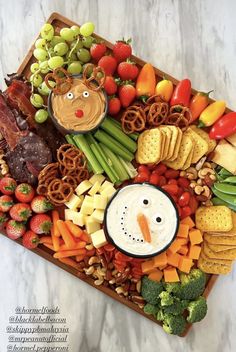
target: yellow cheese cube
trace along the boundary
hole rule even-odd
[[[81,206],[80,211],[82,214],[87,215],[91,215],[93,213],[94,207],[94,202],[93,197],[89,196],[86,195]]]
[[[81,197],[74,194],[73,194],[68,201],[63,204],[65,204],[67,208],[71,209],[75,209],[79,207],[82,203],[82,199]]]
[[[105,175],[104,177],[102,174],[94,174],[89,180],[90,183],[94,185],[94,184],[98,182],[99,184],[100,186],[105,179]]]
[[[96,209],[100,209],[104,210],[105,209],[108,202],[108,198],[106,196],[98,195],[100,194],[95,194],[94,197],[94,208]]]
[[[102,196],[106,196],[109,200],[112,196],[116,191],[116,190],[113,186],[109,186],[107,187],[100,192]]]
[[[100,194],[103,190],[109,186],[113,186],[114,184],[108,181],[106,181],[101,185],[99,193],[100,191]]]
[[[83,214],[74,210],[69,209],[65,209],[65,220],[70,220],[75,224],[79,226],[84,226],[85,222],[85,218]]]
[[[88,194],[92,196],[93,196],[99,191],[100,187],[100,183],[97,181],[92,187],[89,191]]]
[[[99,248],[105,245],[106,243],[107,245],[107,241],[103,230],[102,229],[100,230],[95,232],[91,234],[91,238],[93,245],[95,248]]]
[[[78,194],[76,195],[80,195],[84,193],[89,190],[92,186],[92,182],[91,184],[88,180],[85,180],[83,181],[79,184],[75,190],[75,192]]]
[[[102,223],[104,218],[104,211],[99,209],[96,209],[91,215],[92,218],[96,221],[100,223]]]
[[[96,231],[100,230],[100,224],[96,221],[90,216],[87,216],[85,220],[85,224],[86,232],[89,234],[96,232]]]

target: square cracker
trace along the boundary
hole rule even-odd
[[[235,148],[236,146],[236,133],[234,133],[234,134],[227,137],[226,136],[227,141],[233,145]]]
[[[193,147],[193,143],[190,137],[183,135],[178,153],[177,158],[173,161],[165,161],[164,164],[173,169],[177,170],[181,169],[184,165],[187,159],[189,154],[191,151]]]
[[[195,125],[191,125],[190,128],[206,141],[208,144],[208,150],[207,154],[208,154],[214,150],[216,146],[216,141],[212,139],[210,139],[209,134],[205,131],[203,129],[199,128]]]
[[[217,146],[214,151],[214,155],[212,159],[212,161],[221,166],[233,174],[236,175],[236,148],[229,143],[224,139],[222,139]]]
[[[164,132],[165,136],[165,143],[164,147],[163,158],[162,160],[164,160],[169,157],[169,150],[171,139],[172,133],[170,129],[169,130],[168,126],[159,126],[159,130],[160,128],[161,132]]]
[[[204,239],[210,244],[228,245],[235,246],[236,246],[236,236],[223,236],[225,235],[214,236],[208,233],[205,233],[204,235]]]
[[[194,144],[194,148],[192,160],[192,163],[197,163],[200,159],[203,156],[208,153],[208,143],[198,134],[193,130],[190,128],[189,128],[183,133],[186,135],[192,138],[195,143]]]
[[[233,210],[231,213],[232,215],[233,227],[230,231],[224,232],[207,232],[210,234],[214,236],[222,236],[220,235],[227,236],[236,236],[236,214]]]
[[[161,144],[162,142],[161,147],[161,159],[162,161],[165,157],[165,147],[166,139],[166,135],[164,131],[160,130],[161,132],[162,137],[161,140]]]
[[[201,257],[208,261],[213,263],[220,264],[231,265],[233,261],[234,260],[222,259],[216,258],[212,258],[208,257],[206,253],[205,253],[203,249],[202,250],[200,255],[203,256]]]
[[[207,207],[199,207],[196,212],[195,217],[196,228],[204,232],[213,231],[222,232],[230,231],[233,227],[232,213],[230,209],[225,206],[209,206]]]
[[[208,245],[206,241],[205,241],[203,245],[203,251],[207,256],[208,257],[214,259],[220,259],[231,260],[235,260],[236,258],[236,249],[231,249],[223,251],[217,252],[213,251]]]
[[[182,168],[182,170],[186,170],[187,169],[191,166],[193,154],[194,153],[194,149],[193,147],[189,154],[189,156],[188,156],[186,161]]]
[[[138,146],[136,154],[136,161],[141,164],[146,164],[157,163],[161,160],[162,136],[161,131],[157,128],[152,128],[154,129],[147,130],[143,132],[139,135],[138,142]]]
[[[174,151],[175,153],[176,144],[180,145],[179,140],[179,129],[175,126],[168,126],[170,125],[166,126],[170,131],[171,133],[171,139],[169,148],[168,155],[166,158],[166,160],[171,160],[173,159]],[[181,139],[182,137],[182,132],[181,134]]]
[[[207,243],[208,246],[212,251],[217,252],[225,251],[231,249],[236,249],[236,246],[226,245],[217,244],[213,244]]]
[[[174,127],[177,129],[178,136],[177,137],[176,144],[175,144],[172,156],[168,161],[172,161],[176,159],[177,159],[177,157],[180,151],[180,148],[182,140],[183,133],[181,129],[179,127],[173,126]]]
[[[199,268],[204,272],[210,274],[229,274],[232,269],[232,262],[227,264],[225,264],[217,262],[211,260],[205,256],[204,256],[203,252],[201,252],[200,257],[198,261],[198,268]]]

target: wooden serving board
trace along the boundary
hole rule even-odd
[[[145,314],[137,305],[130,301],[125,298],[121,297],[114,291],[108,287],[102,286],[96,286],[93,279],[88,277],[89,278],[80,279],[84,281],[95,288],[104,293],[135,311],[159,325],[161,325],[154,317]],[[40,246],[35,249],[31,251],[66,271],[75,276],[78,277],[77,270],[60,262],[60,261],[54,258],[51,250]],[[62,27],[69,27],[76,24],[76,23],[57,13],[52,13],[47,22],[52,24],[58,33]],[[19,68],[17,72],[23,75],[28,78],[31,74],[30,70],[30,66],[35,60],[33,56],[34,44],[33,44]],[[217,275],[209,275],[207,285],[203,295],[207,297],[212,289],[218,277]],[[158,80],[162,79],[164,75],[168,79],[172,81],[175,86],[179,81],[168,74],[154,67]],[[146,63],[136,56],[132,56],[132,59],[141,67]],[[103,40],[108,48],[112,49],[113,44],[98,35],[93,36],[97,38]],[[186,336],[192,326],[189,324],[186,329],[182,336],[182,337]],[[16,242],[21,245],[23,240],[19,239]],[[196,90],[192,89],[192,94],[196,94]],[[225,111],[229,112],[232,111],[228,109]]]

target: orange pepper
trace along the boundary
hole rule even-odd
[[[190,108],[189,106],[192,116],[190,123],[197,119],[200,115],[203,110],[208,106],[209,102],[209,94],[214,91],[212,90],[207,93],[202,92],[198,92],[195,96],[193,96],[190,103]]]
[[[155,94],[156,79],[155,72],[153,67],[150,63],[146,63],[142,68],[138,76],[136,83],[136,93],[137,97],[147,96],[151,96]]]

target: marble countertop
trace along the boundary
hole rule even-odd
[[[80,23],[90,20],[96,24],[96,32],[112,41],[124,37],[133,39],[133,50],[136,55],[152,63],[157,67],[179,79],[189,76],[195,89],[206,91],[214,89],[213,98],[225,99],[230,108],[236,109],[235,93],[236,89],[236,67],[235,63],[236,45],[235,16],[236,6],[235,0],[184,0],[79,0],[41,0],[37,1],[23,0],[0,0],[0,87],[4,89],[4,76],[16,70],[42,25],[52,12],[56,11],[71,19]],[[66,318],[69,329],[69,351],[74,352],[114,351],[119,352],[163,351],[186,352],[230,352],[236,350],[236,302],[235,298],[236,286],[236,266],[230,275],[219,278],[208,300],[209,311],[207,316],[201,323],[197,323],[185,339],[165,334],[160,327],[90,287],[74,277],[4,237],[0,235],[0,251],[1,255],[0,270],[0,352],[5,352],[8,338],[6,333],[9,317],[13,315],[17,306],[32,308],[39,308],[43,306],[53,307],[58,306],[62,317]]]

